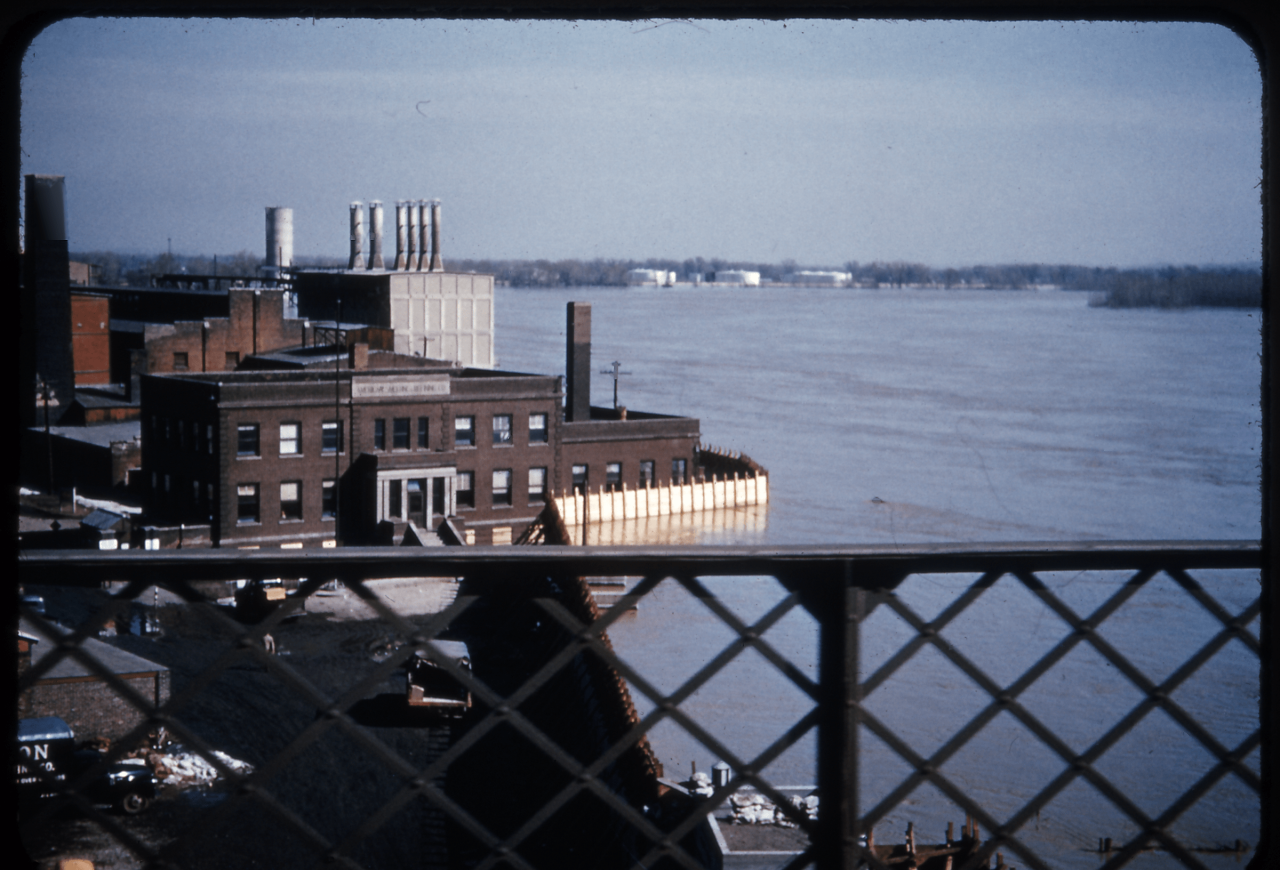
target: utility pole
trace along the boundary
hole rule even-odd
[[[613,361],[610,369],[604,369],[599,373],[612,375],[613,381],[613,405],[615,411],[618,407],[618,380],[620,375],[629,375],[633,373],[620,370],[621,364],[619,361]]]
[[[340,546],[340,503],[339,499],[341,470],[340,465],[340,458],[344,444],[344,429],[341,414],[340,391],[340,377],[341,347],[339,340],[342,312],[342,300],[338,297],[337,302],[338,315],[336,320],[333,334],[335,355],[335,423],[336,429],[334,497],[335,546]]]

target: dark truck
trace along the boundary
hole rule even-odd
[[[58,716],[18,720],[16,751],[17,788],[20,808],[29,808],[41,801],[59,796],[66,785],[100,761],[102,756],[93,749],[76,750],[74,733],[68,724]],[[156,797],[155,779],[145,766],[123,762],[109,764],[104,772],[83,786],[80,793],[92,803],[109,805],[127,814],[138,814]]]
[[[471,693],[446,670],[428,657],[424,651],[418,651],[406,664],[407,686],[407,700],[410,707],[435,709],[447,715],[462,716],[472,705]],[[469,650],[464,642],[435,639],[428,643],[439,654],[451,660],[460,668],[468,672],[471,668]]]

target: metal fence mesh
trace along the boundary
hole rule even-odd
[[[1262,567],[1256,544],[1165,544],[1074,547],[799,551],[537,548],[488,548],[470,553],[336,552],[301,559],[215,551],[133,554],[27,553],[19,563],[24,584],[93,588],[108,580],[128,580],[20,678],[22,692],[65,659],[77,662],[145,716],[98,765],[68,782],[67,800],[149,866],[193,866],[249,814],[293,848],[298,865],[380,866],[380,853],[369,845],[402,823],[410,806],[426,806],[455,832],[447,842],[450,855],[418,855],[422,866],[543,867],[550,858],[547,830],[563,835],[565,819],[589,806],[627,849],[608,859],[619,866],[703,868],[709,860],[693,843],[708,814],[743,786],[765,796],[809,838],[809,846],[778,866],[896,867],[902,855],[858,838],[902,814],[909,801],[925,792],[972,819],[984,836],[954,866],[987,866],[998,852],[1025,867],[1125,866],[1153,847],[1187,868],[1213,866],[1174,830],[1178,820],[1228,778],[1251,794],[1250,812],[1257,813],[1259,727],[1221,739],[1181,698],[1180,689],[1230,644],[1252,656],[1256,702],[1261,600],[1255,589],[1224,604],[1197,579],[1198,572],[1242,571],[1247,589]],[[83,793],[106,766],[160,727],[211,764],[230,786],[227,796],[160,836],[141,836],[133,822],[101,811]],[[160,709],[82,647],[127,603],[155,584],[174,592],[207,621],[210,649],[202,666],[174,681],[172,694]],[[267,652],[262,641],[336,578],[400,641],[350,683],[336,688],[297,661]],[[360,717],[371,696],[419,650],[434,659],[473,694],[476,714],[424,763]],[[732,639],[671,690],[664,691],[630,650],[617,651],[604,635],[635,607],[644,608],[659,585],[674,583],[713,614]],[[747,756],[717,728],[688,714],[689,701],[748,650],[803,697],[792,724]],[[224,762],[196,712],[202,697],[246,667],[271,690],[245,704],[293,704],[315,713],[247,776]],[[675,726],[732,769],[730,781],[674,818],[639,800],[626,784],[648,733]],[[1158,710],[1211,759],[1189,786],[1164,790],[1154,801],[1131,795],[1103,761]],[[336,740],[382,780],[376,798],[340,826],[310,817],[305,804],[278,794],[300,764]],[[639,709],[591,750],[567,742],[541,699],[561,681],[587,680],[601,665],[624,680]],[[1213,628],[1193,639],[1173,613],[1162,630],[1178,639],[1178,661],[1155,676],[1107,625],[1154,583],[1179,589]],[[1099,734],[1062,736],[1070,717],[1045,720],[1042,679],[1085,654],[1100,660],[1129,686]],[[521,817],[499,816],[450,785],[450,772],[513,740],[542,767],[538,805]],[[535,621],[519,680],[503,685],[457,666],[427,643],[467,619]],[[1096,856],[1054,854],[1028,832],[1044,811],[1084,784],[1118,811],[1129,834]],[[994,782],[998,801],[968,778],[951,775],[984,734],[1002,728],[1033,735],[1040,767],[1054,772],[1010,803],[1009,790]],[[909,708],[890,689],[928,659],[964,675],[971,698],[947,709],[948,734],[931,742],[912,736]],[[305,575],[296,593],[259,623],[242,623],[192,585],[201,580]],[[995,657],[970,634],[1017,635],[983,607],[995,590],[1036,604],[1053,629],[1033,653],[1020,646]],[[371,577],[466,577],[452,603],[439,612],[410,619],[368,585]],[[816,822],[769,778],[767,768],[806,738],[816,744],[815,772],[822,803]],[[710,577],[747,574],[777,578],[779,596],[748,622],[709,588]],[[580,606],[563,590],[584,575],[641,577],[607,612]],[[772,643],[769,631],[794,612],[807,613],[816,628],[812,661],[795,662]],[[1047,577],[1058,571],[1123,571],[1106,595],[1083,606]],[[66,821],[57,803],[29,812],[24,828],[55,830]],[[59,630],[35,612],[22,616],[51,638]],[[868,786],[877,768],[898,770]],[[938,699],[916,697],[923,710]]]

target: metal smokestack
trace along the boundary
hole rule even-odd
[[[584,422],[590,420],[591,333],[591,304],[586,302],[569,302],[567,306],[566,419],[571,422]]]
[[[430,265],[428,249],[429,236],[427,227],[429,219],[428,206],[426,200],[418,200],[415,205],[417,216],[418,244],[418,258],[415,266],[416,270],[428,270]]]
[[[363,203],[357,201],[350,204],[350,253],[348,269],[353,270],[360,268],[364,265],[363,256],[364,240]]]
[[[405,269],[415,272],[418,268],[417,241],[419,233],[418,225],[420,212],[417,204],[411,201],[406,201],[407,219],[407,246],[406,251],[407,255]]]
[[[431,246],[430,271],[443,271],[443,267],[440,250],[441,201],[433,198],[430,202],[431,212]]]
[[[293,212],[291,208],[277,207],[266,207],[266,265],[278,277],[282,276],[284,270],[290,268],[293,262]]]
[[[396,256],[394,264],[394,270],[404,270],[408,268],[407,261],[408,235],[407,204],[403,201],[396,201]]]
[[[381,201],[373,200],[370,204],[370,228],[371,242],[368,266],[368,270],[381,270],[385,268],[382,250],[383,222],[383,210]]]

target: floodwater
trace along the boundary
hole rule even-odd
[[[771,472],[768,508],[703,515],[692,522],[595,529],[592,543],[823,544],[1125,539],[1258,539],[1260,535],[1260,313],[1256,310],[1116,310],[1088,307],[1086,294],[1070,292],[683,288],[592,288],[537,290],[498,288],[497,353],[504,370],[563,373],[566,301],[593,303],[593,405],[612,403],[612,378],[599,371],[621,361],[620,403],[636,410],[699,417],[703,443],[745,452]],[[609,632],[618,652],[662,693],[672,692],[734,637],[702,600],[667,579]],[[756,651],[747,650],[680,707],[741,758],[753,758],[807,713],[813,702]],[[868,710],[922,756],[933,753],[990,701],[986,693],[930,646],[867,697]],[[1005,576],[941,634],[1001,686],[1006,687],[1070,630],[1014,579]],[[1138,705],[1142,693],[1090,648],[1081,644],[1020,696],[1020,703],[1079,753]],[[1002,820],[1062,773],[1064,761],[1006,712],[941,766],[943,776]],[[1102,636],[1154,682],[1168,677],[1222,626],[1170,579],[1159,576],[1128,601],[1101,629]],[[1152,712],[1096,762],[1097,771],[1152,818],[1214,767],[1214,757],[1164,712]],[[1258,659],[1243,643],[1233,639],[1171,695],[1216,742],[1232,750],[1258,729]],[[1138,828],[1092,786],[1077,779],[1020,830],[1020,839],[1057,867],[1096,867],[1098,837],[1125,843]],[[1170,827],[1180,844],[1203,849],[1258,839],[1258,795],[1230,772]],[[928,842],[965,817],[935,786],[925,784],[895,804],[876,830],[878,842],[898,842],[909,820]],[[747,623],[761,617],[786,594],[776,580],[756,577],[705,579],[706,590]],[[866,732],[862,758],[863,812],[877,806],[910,772],[887,746]],[[671,777],[709,768],[719,756],[678,727],[664,722],[649,735]],[[763,636],[810,678],[816,674],[816,622],[797,607]],[[1088,614],[1120,588],[1125,576],[1088,572],[1041,577],[1078,615]],[[975,576],[911,576],[896,592],[922,619],[933,619]],[[883,606],[867,620],[862,640],[865,678],[915,634]],[[1257,572],[1200,572],[1194,575],[1235,616],[1259,595]],[[816,780],[812,732],[770,766],[765,776],[777,785],[806,785]],[[1237,866],[1237,855],[1199,854],[1208,866]],[[1168,866],[1169,854],[1141,855],[1132,866]],[[641,712],[654,704],[632,685]],[[1256,748],[1243,763],[1257,773]]]

